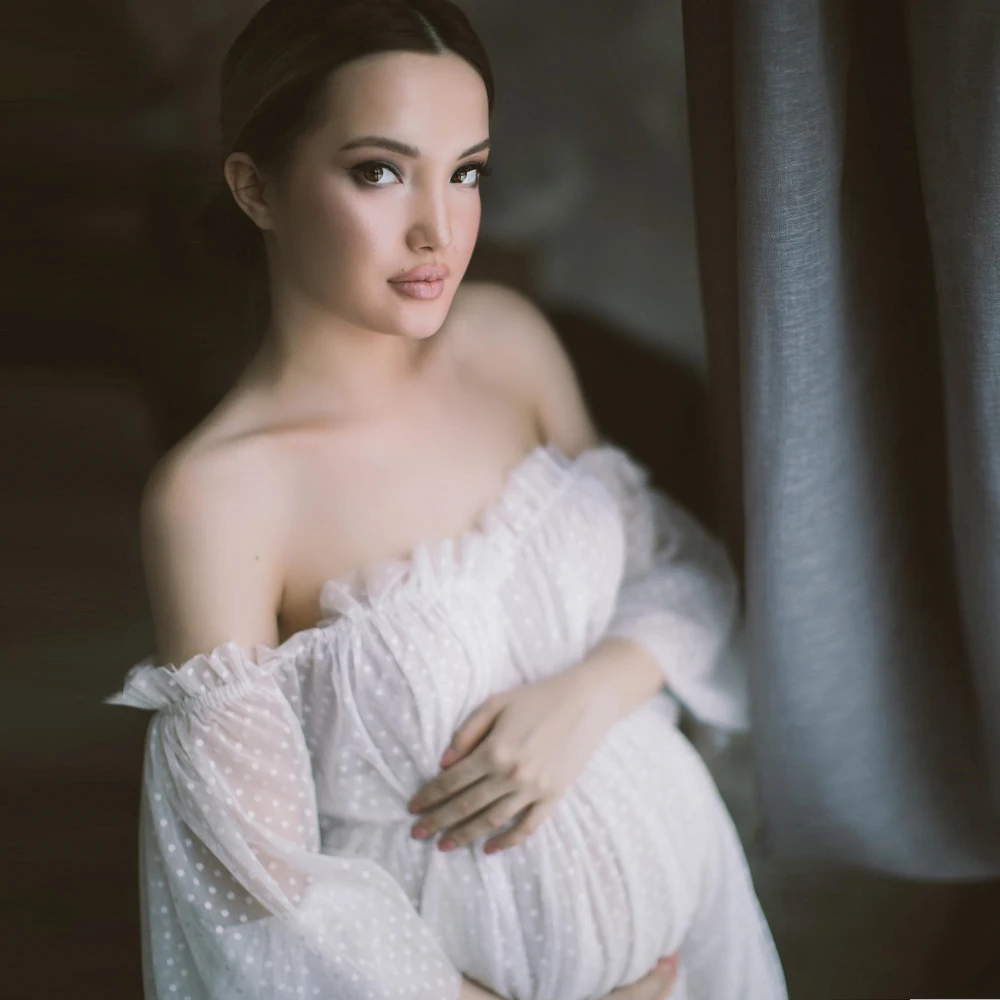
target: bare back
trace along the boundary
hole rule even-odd
[[[454,537],[472,525],[499,494],[511,469],[543,439],[533,386],[524,380],[523,358],[516,360],[517,333],[503,327],[517,319],[504,309],[505,297],[471,283],[457,296],[418,379],[388,412],[375,419],[347,422],[319,415],[315,420],[287,420],[252,391],[235,392],[165,458],[147,490],[144,521],[145,556],[162,657],[175,662],[227,639],[273,645],[318,621],[321,584],[379,559],[405,557],[422,541]],[[196,625],[205,601],[226,604],[219,631]]]

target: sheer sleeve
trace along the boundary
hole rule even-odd
[[[649,483],[647,471],[619,448],[608,444],[583,456],[619,503],[625,534],[625,567],[616,607],[605,635],[634,639],[652,654],[662,669],[667,689],[697,721],[715,729],[732,731],[748,729],[749,719],[742,622],[736,577],[724,548],[682,507]]]
[[[277,677],[288,666],[279,651],[260,646],[251,654],[229,642],[174,669],[144,661],[131,669],[122,690],[104,701],[154,711],[146,736],[140,820],[140,874],[144,985],[147,1000],[273,1000],[286,996],[343,1000],[454,1000],[462,980],[398,883],[370,859],[322,855],[311,763],[300,721]]]

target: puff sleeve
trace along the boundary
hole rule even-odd
[[[605,634],[635,640],[651,653],[661,667],[667,689],[699,723],[723,731],[741,731],[750,727],[742,624],[737,580],[724,548],[684,508],[650,484],[647,470],[610,442],[582,456],[618,503],[625,535],[625,555],[623,577],[612,618]]]
[[[144,661],[129,670],[123,689],[104,702],[153,711],[146,735],[140,817],[140,881],[145,1000],[275,1000],[282,997],[348,1000],[455,1000],[462,980],[399,884],[378,864],[366,858],[322,854],[311,763],[300,721],[279,680],[290,664],[278,651],[261,646],[252,653],[228,642],[175,668]]]

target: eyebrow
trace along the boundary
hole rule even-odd
[[[341,152],[361,147],[376,147],[383,148],[403,156],[419,159],[420,153],[416,147],[387,137],[375,135],[368,135],[352,140],[341,147]],[[456,159],[461,159],[491,147],[488,138],[462,152]]]

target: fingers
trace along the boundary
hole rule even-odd
[[[409,811],[419,813],[437,806],[454,794],[478,781],[491,772],[487,762],[480,756],[475,754],[465,758],[437,775],[434,779],[424,785],[408,804]]]
[[[508,782],[488,778],[481,781],[445,803],[423,815],[410,831],[416,839],[427,839],[442,831],[448,830],[448,838],[457,846],[471,841],[474,837],[489,834],[517,813],[525,804]]]
[[[448,830],[446,840],[452,841],[456,847],[469,843],[481,837],[487,836],[516,816],[530,805],[530,799],[522,794],[511,793],[496,801],[492,805],[463,824]],[[489,854],[498,849],[484,845]]]
[[[440,762],[442,767],[446,767],[472,750],[488,732],[496,718],[498,707],[492,699],[488,699],[485,703],[470,716],[456,732],[449,746],[444,753]]]
[[[675,953],[661,959],[654,968],[641,979],[629,986],[620,988],[609,994],[606,1000],[667,1000],[676,984],[678,969],[678,957]]]
[[[657,968],[654,971],[654,976],[661,977],[662,981],[660,991],[655,994],[656,1000],[666,1000],[671,994],[676,983],[678,974],[678,961],[676,953],[668,957],[667,961],[662,965],[658,964]]]
[[[548,801],[537,801],[532,804],[530,798],[522,799],[522,807],[530,806],[524,809],[524,813],[519,822],[499,836],[489,841],[484,847],[485,853],[493,853],[497,851],[513,847],[523,842],[535,832],[553,808],[553,803]]]
[[[439,843],[442,850],[449,850],[470,843],[474,840],[492,833],[498,828],[524,810],[531,802],[524,794],[509,793],[494,801],[490,806],[459,825],[446,829],[446,834]]]

